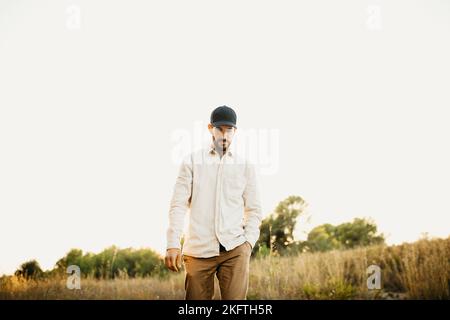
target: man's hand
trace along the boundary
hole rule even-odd
[[[171,270],[177,272],[181,269],[181,261],[182,259],[181,250],[177,248],[170,248],[166,250],[165,263],[166,267]]]

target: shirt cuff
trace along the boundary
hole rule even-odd
[[[256,242],[258,239],[255,240],[248,236],[246,236],[246,241],[249,242],[252,248],[253,249],[256,243]]]

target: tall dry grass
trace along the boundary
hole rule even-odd
[[[32,280],[27,281],[23,279],[13,276],[6,280],[4,279],[0,285],[0,299],[48,299],[52,300],[67,299],[90,299],[88,300],[109,299],[117,300],[126,299],[147,300],[170,299],[182,299],[184,294],[183,279],[184,275],[180,273],[163,280],[156,278],[117,279],[111,280],[81,279],[81,290],[69,290],[66,286],[66,279],[61,278],[57,279],[49,279],[36,281]]]
[[[375,246],[350,250],[319,253],[307,253],[289,257],[268,256],[268,257],[252,259],[248,299],[449,299],[450,259],[450,238],[444,239],[422,240],[415,243],[396,246]],[[3,277],[0,281],[0,299],[184,299],[184,273],[177,273],[165,279],[152,278],[103,280],[82,279],[81,290],[70,290],[66,288],[66,279],[61,278],[47,280],[29,281],[16,277]],[[381,267],[382,290],[367,290],[367,267],[373,263]],[[220,293],[216,285],[216,298],[220,298]]]
[[[396,246],[375,246],[343,251],[333,251],[322,253],[311,253],[303,254],[293,257],[269,257],[253,261],[249,297],[255,299],[374,299],[395,298],[418,299],[449,299],[450,259],[450,238],[443,240],[421,240],[415,243]],[[381,290],[367,290],[367,267],[374,264],[380,266],[381,272],[382,286]]]

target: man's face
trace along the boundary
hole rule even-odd
[[[215,144],[216,148],[222,151],[226,151],[229,147],[231,143],[236,129],[232,126],[221,126],[215,127],[210,124],[209,123],[208,128],[209,130],[212,135],[214,144]]]

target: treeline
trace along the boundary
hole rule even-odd
[[[383,234],[378,233],[376,224],[369,219],[363,219],[357,218],[350,222],[340,224],[336,226],[329,224],[325,224],[315,227],[308,233],[306,241],[296,241],[293,234],[298,218],[306,214],[307,203],[300,196],[290,196],[278,204],[273,213],[263,220],[261,225],[260,236],[253,252],[253,256],[264,256],[269,254],[286,255],[298,254],[304,252],[320,252],[336,249],[347,249],[385,243],[385,239]]]
[[[115,246],[112,246],[97,254],[88,252],[86,253],[79,249],[72,249],[62,258],[58,260],[55,266],[52,270],[44,272],[37,261],[33,260],[23,263],[15,273],[16,276],[20,276],[27,279],[34,279],[52,277],[66,274],[68,266],[75,265],[79,267],[81,272],[81,277],[89,277],[99,279],[113,279],[117,277],[129,277],[129,278],[154,276],[163,277],[168,274],[168,270],[165,268],[163,258],[157,253],[150,249],[135,249],[131,248],[121,249]]]

